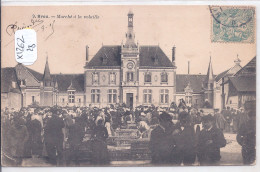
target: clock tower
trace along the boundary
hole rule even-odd
[[[127,107],[130,107],[137,106],[138,102],[138,98],[139,74],[139,45],[135,43],[135,34],[133,28],[133,17],[134,15],[132,11],[129,11],[128,16],[128,29],[126,35],[126,41],[124,45],[122,42],[121,49],[121,96],[120,101],[121,103],[125,103]]]

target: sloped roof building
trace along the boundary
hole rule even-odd
[[[107,45],[103,45],[89,62],[88,53],[88,45],[87,47],[85,71],[85,89],[86,105],[92,104],[91,105],[100,107],[107,106],[110,104],[123,103],[128,107],[132,107],[142,105],[153,105],[168,106],[173,101],[175,101],[175,91],[176,87],[175,78],[175,47],[173,47],[172,59],[170,60],[158,45],[141,46],[135,40],[134,26],[133,19],[134,14],[130,11],[128,14],[128,26],[125,43],[113,46]]]

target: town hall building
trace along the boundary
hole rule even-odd
[[[169,106],[172,101],[176,101],[174,96],[176,88],[175,77],[176,73],[175,58],[175,46],[172,50],[172,60],[169,59],[158,45],[150,46],[142,46],[135,42],[134,24],[133,20],[134,14],[130,11],[128,14],[128,29],[126,35],[126,41],[120,45],[116,46],[103,45],[92,59],[89,62],[88,51],[88,46],[87,49],[85,71],[85,83],[86,105],[91,104],[94,106],[107,106],[108,104],[125,103],[127,107],[130,107],[142,105]]]

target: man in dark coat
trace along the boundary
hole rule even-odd
[[[255,162],[256,154],[256,112],[254,111],[250,111],[248,114],[249,120],[241,125],[241,126],[238,131],[237,138],[238,143],[242,146],[242,151],[243,163],[249,165],[249,164],[253,164]]]
[[[76,165],[79,165],[78,158],[79,160],[80,146],[81,145],[84,135],[85,135],[84,130],[84,126],[83,128],[80,124],[80,118],[75,118],[75,122],[69,127],[68,138],[68,142],[70,146],[69,156],[68,158],[67,165],[69,165],[71,161],[75,160]]]
[[[225,126],[225,132],[231,132],[231,127],[232,117],[230,107],[227,107],[227,110],[224,109],[223,112],[223,116],[224,116],[226,121]]]
[[[32,119],[27,122],[27,129],[29,134],[29,138],[28,143],[27,141],[29,147],[29,151],[33,157],[38,157],[42,155],[42,151],[43,147],[42,142],[42,135],[41,137],[42,127],[40,121],[39,121],[36,119]]]
[[[226,120],[222,113],[219,113],[219,109],[215,109],[214,112],[215,110],[215,115],[214,116],[216,120],[216,127],[220,129],[221,129],[222,133],[224,131],[225,127]]]
[[[104,122],[102,118],[97,121],[97,124],[93,131],[91,136],[92,142],[91,163],[94,164],[104,165],[109,163],[109,156],[107,147],[107,143],[106,141],[108,137],[108,133],[106,128],[103,124]]]
[[[24,154],[25,143],[26,143],[29,137],[28,131],[24,121],[21,117],[15,116],[14,118],[13,125],[10,129],[9,134],[9,146],[11,151],[11,155],[18,160],[16,165],[21,165]]]
[[[207,115],[202,118],[203,129],[200,133],[198,143],[198,158],[201,166],[202,165],[217,165],[221,158],[220,153],[220,148],[226,146],[226,141],[222,132],[222,131],[215,126],[215,120],[213,116],[211,115]]]
[[[153,131],[152,129],[151,136],[149,146],[151,153],[152,159],[152,163],[155,164],[171,164],[173,163],[172,152],[173,152],[176,145],[174,142],[172,134],[173,130],[173,127],[172,118],[168,113],[164,112],[159,116],[159,123],[160,123]]]
[[[196,138],[194,128],[191,124],[189,118],[190,117],[188,113],[184,111],[179,114],[179,124],[178,122],[175,128],[175,132],[177,132],[176,136],[175,134],[176,146],[176,151],[175,155],[177,162],[179,165],[182,163],[185,165],[191,165],[195,162],[196,154],[195,148],[196,146]]]
[[[53,111],[52,116],[47,122],[47,123],[44,130],[44,136],[47,154],[48,154],[49,162],[50,163],[54,165],[57,165],[62,159],[64,135],[61,129],[65,127],[65,125],[63,121],[58,115],[56,111]]]

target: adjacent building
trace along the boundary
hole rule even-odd
[[[237,55],[237,59],[235,60],[234,61],[234,66],[217,75],[215,79],[216,84],[215,89],[215,108],[222,109],[226,106],[228,90],[224,88],[224,84],[223,83],[227,82],[228,78],[233,76],[242,68],[240,64],[241,60],[240,60]]]
[[[200,108],[198,107],[203,107],[207,100],[211,107],[214,107],[214,93],[215,75],[213,75],[213,70],[211,60],[211,56],[210,59],[208,69],[206,75],[196,74],[176,74],[176,103],[180,102],[180,100],[184,100],[186,103],[186,105],[195,107]]]
[[[21,89],[19,85],[18,86],[18,81],[15,69],[10,67],[6,68],[1,69],[1,81],[5,81],[3,82],[1,82],[1,107],[7,107],[16,109],[20,109],[22,106],[22,99]]]
[[[228,78],[223,84],[224,91],[223,91],[225,95],[225,99],[223,99],[226,108],[227,107],[233,108],[237,109],[244,106],[245,103],[251,101],[255,101],[256,99],[256,57],[254,57],[251,61],[238,71],[235,75],[228,77]]]

